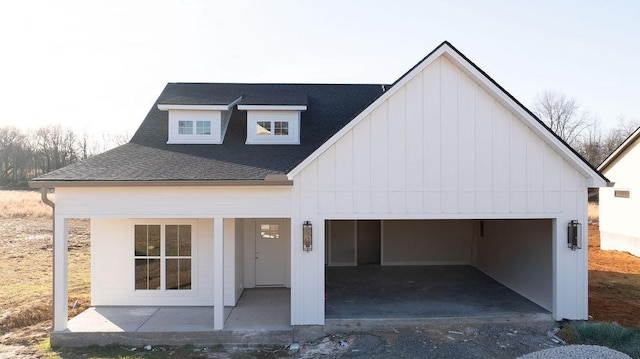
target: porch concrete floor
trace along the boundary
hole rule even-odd
[[[214,308],[209,306],[185,307],[143,306],[100,306],[89,308],[69,321],[69,332],[73,333],[104,332],[135,332],[142,333],[165,332],[213,332]],[[225,307],[225,330],[291,330],[290,319],[290,290],[282,288],[261,288],[259,289],[245,289],[238,302],[236,307]]]
[[[472,266],[390,266],[369,265],[354,267],[326,267],[326,294],[325,319],[378,318],[474,318],[537,316],[537,315],[550,316],[548,311],[499,283]]]

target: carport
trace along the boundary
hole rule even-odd
[[[328,220],[325,224],[325,299],[325,319],[480,317],[500,317],[547,314],[551,311],[553,284],[552,231],[553,219],[497,220],[499,219],[438,220]]]

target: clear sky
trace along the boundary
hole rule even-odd
[[[448,40],[526,106],[531,106],[537,94],[544,90],[552,90],[574,97],[582,106],[601,119],[604,128],[613,127],[620,113],[631,119],[640,119],[640,1],[405,1],[401,0],[243,1],[145,1],[121,0],[37,1],[3,1],[0,6],[0,126],[12,125],[27,129],[57,123],[79,131],[133,134],[167,82],[303,82],[326,83],[391,83],[443,41]]]

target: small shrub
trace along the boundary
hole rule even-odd
[[[627,354],[634,358],[640,358],[640,327],[625,327],[617,323],[605,322],[573,322],[563,328],[561,337],[567,341],[574,344],[597,345],[605,346]]]

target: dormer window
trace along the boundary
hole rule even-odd
[[[247,144],[300,144],[300,121],[301,111],[306,110],[306,106],[278,106],[256,105],[238,105],[238,110],[247,110]]]
[[[196,105],[174,104],[158,104],[158,110],[168,111],[168,144],[222,144],[230,119],[231,109],[241,98],[240,96],[238,99],[226,105]]]
[[[256,132],[256,136],[289,136],[289,121],[257,121]]]
[[[196,121],[196,135],[211,135],[211,121]]]
[[[195,123],[195,135],[198,136],[211,135],[211,121],[207,120],[208,121],[200,121],[182,120],[178,120],[178,135],[194,135],[194,121]]]

